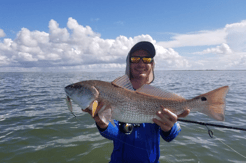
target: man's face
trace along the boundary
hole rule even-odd
[[[148,64],[145,64],[142,60],[142,59],[137,63],[130,63],[130,66],[131,76],[136,79],[147,78],[148,78],[150,73],[153,66],[153,62]],[[139,50],[135,52],[130,56],[134,57],[132,56],[148,57],[149,56],[147,51],[141,50]]]

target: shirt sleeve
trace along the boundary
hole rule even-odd
[[[117,138],[119,133],[118,123],[119,122],[114,120],[115,126],[113,126],[113,125],[110,121],[107,128],[105,129],[101,129],[97,124],[97,127],[99,131],[102,136],[108,139],[113,140]]]
[[[160,134],[165,141],[169,142],[173,140],[179,133],[181,130],[181,128],[178,122],[177,121],[169,132],[165,132],[163,131],[160,129],[161,130],[160,133]]]

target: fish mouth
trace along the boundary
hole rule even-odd
[[[66,96],[69,97],[70,97],[70,95],[66,89],[65,90]]]
[[[69,93],[69,89],[73,88],[71,87],[73,86],[69,85],[64,88],[64,89],[67,96],[68,96],[72,95]]]

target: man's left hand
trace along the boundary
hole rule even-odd
[[[167,109],[165,109],[162,105],[161,107],[162,109],[156,113],[157,115],[160,119],[161,120],[159,120],[155,118],[154,117],[153,122],[160,126],[163,131],[166,132],[170,131],[175,123],[177,122],[178,117],[185,117],[189,114],[190,110],[188,109],[183,112],[183,113],[178,116],[173,113]]]

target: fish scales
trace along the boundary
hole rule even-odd
[[[95,88],[100,92],[98,99],[99,102],[103,101],[105,104],[109,104],[112,110],[112,117],[117,119],[120,121],[126,121],[130,123],[138,123],[147,122],[151,123],[153,118],[158,118],[155,113],[161,109],[161,105],[173,112],[177,114],[182,112],[188,107],[184,107],[188,103],[183,100],[178,101],[176,100],[165,100],[162,98],[158,98],[153,96],[149,96],[144,94],[140,94],[136,92],[130,91],[123,88],[120,88],[113,85],[111,83],[99,81],[91,81],[91,85],[95,85]]]
[[[143,91],[142,92],[138,91],[129,90],[120,86],[116,84],[97,80],[92,80],[88,81],[84,81],[70,85],[65,88],[66,94],[82,107],[82,109],[91,106],[91,103],[96,100],[100,103],[101,101],[104,107],[98,112],[99,116],[108,121],[112,121],[112,118],[122,122],[135,123],[153,123],[152,118],[158,118],[157,114],[156,116],[157,111],[161,110],[161,106],[162,106],[177,115],[181,114],[185,110],[187,109],[199,111],[208,115],[212,117],[217,120],[224,120],[225,96],[228,91],[228,86],[222,87],[207,93],[196,97],[192,99],[187,100],[179,96],[174,94],[170,94],[170,98],[159,97],[148,93]],[[110,115],[110,119],[105,115]]]

